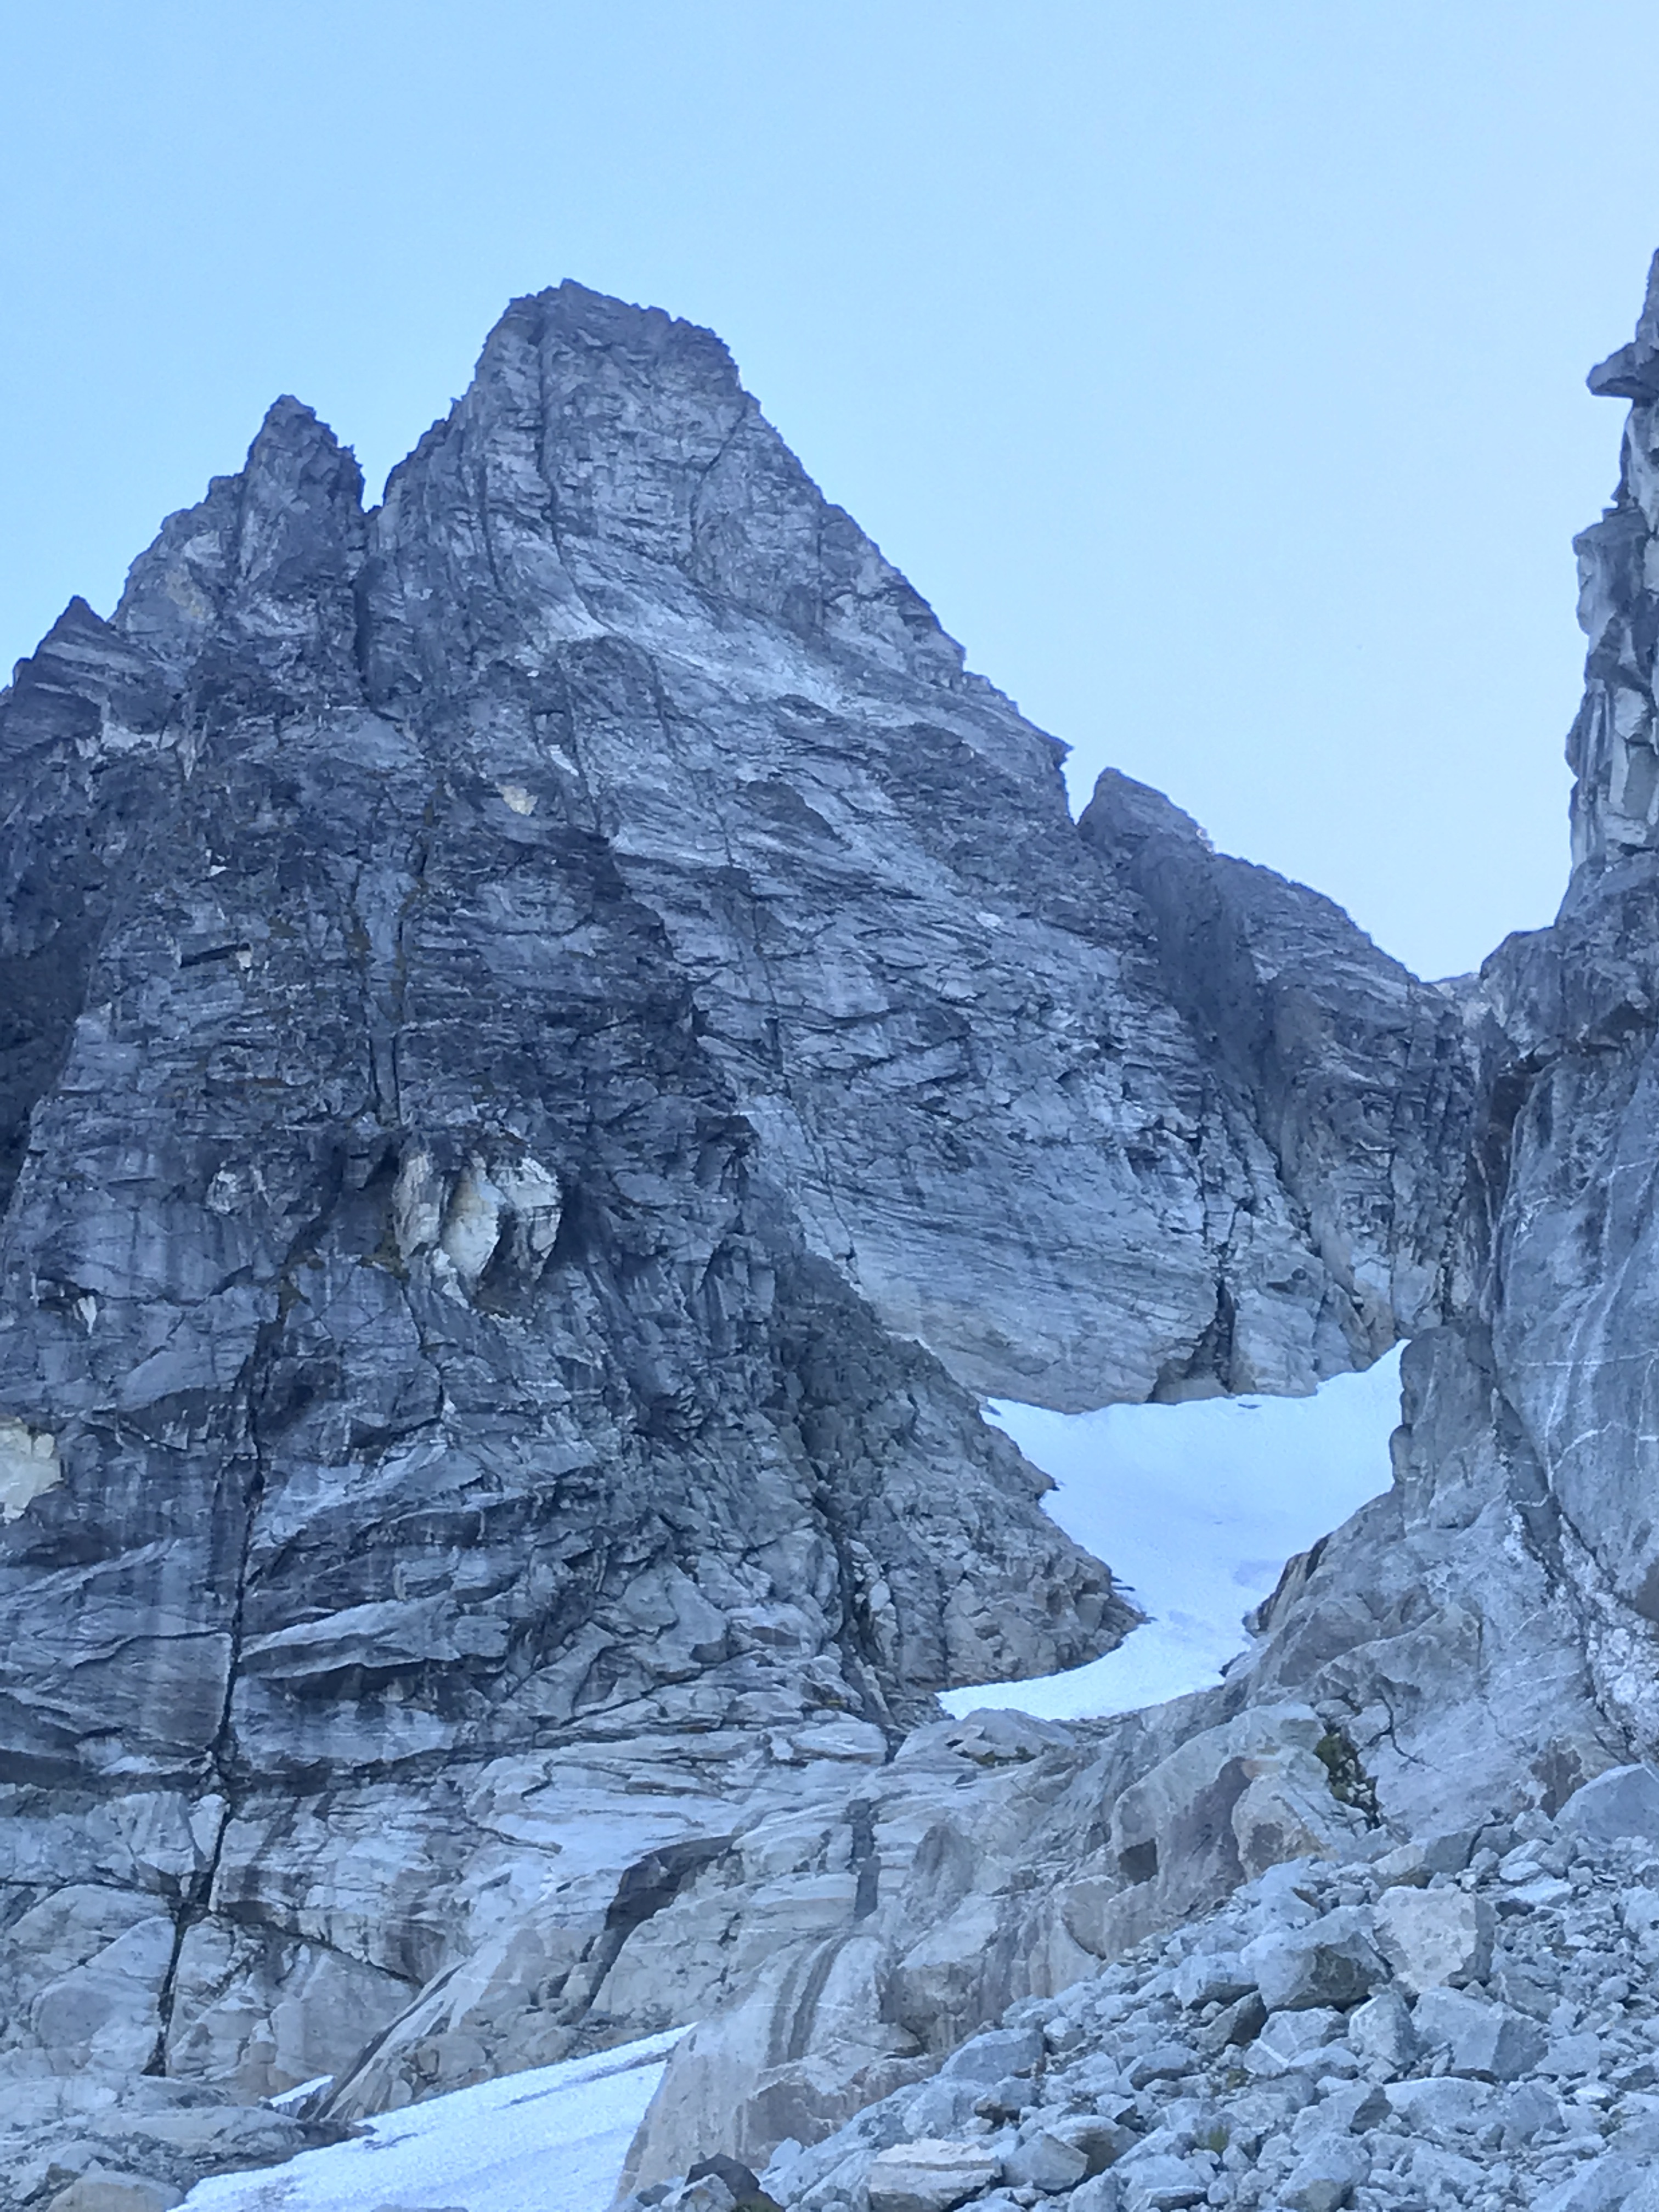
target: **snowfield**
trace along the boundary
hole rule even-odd
[[[683,2030],[676,2030],[578,2060],[501,2077],[374,2118],[362,2138],[298,2155],[280,2166],[216,2177],[198,2184],[186,2199],[182,2212],[604,2212],[611,2203],[631,2139],[661,2076],[665,2059]]]
[[[994,1403],[988,1413],[1060,1487],[1043,1501],[1052,1517],[1084,1547],[1105,1561],[1151,1620],[1107,1656],[1056,1676],[951,1691],[940,1701],[957,1718],[979,1707],[1011,1708],[1055,1721],[1127,1711],[1211,1686],[1248,1644],[1241,1616],[1273,1592],[1284,1564],[1390,1486],[1388,1439],[1400,1416],[1399,1351],[1362,1374],[1334,1377],[1309,1398],[1209,1399],[1174,1406],[1117,1406],[1073,1417],[1022,1404]]]

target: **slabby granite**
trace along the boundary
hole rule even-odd
[[[1649,1364],[1657,853],[1649,805],[1656,316],[1592,381],[1632,404],[1618,504],[1582,542],[1591,656],[1575,750],[1577,870],[1560,920],[1448,985],[1412,978],[1315,893],[1224,855],[1158,794],[1109,773],[1074,824],[1052,742],[975,675],[908,585],[802,474],[708,333],[568,285],[510,307],[462,398],[364,512],[356,463],[305,407],[279,400],[239,472],[163,526],[108,623],[76,601],[0,699],[0,2082],[18,2114],[0,2206],[51,2203],[99,2163],[156,2191],[433,2091],[690,2020],[630,2160],[643,2201],[727,2189],[699,2160],[751,2165],[803,2204],[817,2150],[867,2109],[904,2116],[858,2212],[971,2186],[1002,2203],[1243,2203],[1237,2146],[1284,2142],[1263,2171],[1285,2205],[1459,2198],[1516,2130],[1554,2145],[1534,2040],[1603,2033],[1577,1984],[1546,2011],[1502,1978],[1508,1922],[1566,1910],[1626,1833],[1659,1731]],[[1110,1648],[1133,1608],[1040,1512],[1043,1480],[977,1413],[992,1393],[1066,1407],[1226,1391],[1301,1391],[1408,1338],[1394,1488],[1291,1567],[1223,1686],[1151,1712],[1057,1729],[999,1713],[939,1723],[936,1689],[1050,1671]],[[1105,1996],[1065,2046],[1118,2069],[1053,2100],[945,2056],[994,2019],[1045,2044],[1079,1984]],[[1644,1955],[1646,1875],[1619,1860],[1620,1935],[1564,1920],[1571,1946]],[[1200,2061],[1250,2114],[1146,2128]],[[1298,2119],[1313,2064],[1362,2094],[1340,2129]],[[1554,2148],[1510,2160],[1517,2187],[1578,2182]],[[251,2102],[325,2081],[282,2115]]]

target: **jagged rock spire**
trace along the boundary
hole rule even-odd
[[[1575,539],[1580,576],[1579,619],[1589,639],[1584,700],[1569,737],[1566,754],[1577,778],[1571,801],[1573,864],[1596,866],[1630,853],[1659,848],[1659,721],[1654,687],[1654,646],[1659,626],[1659,255],[1655,256],[1634,339],[1589,371],[1591,392],[1631,402],[1616,498],[1601,520]]]
[[[352,656],[340,646],[353,636],[352,587],[366,546],[362,474],[355,458],[307,405],[283,395],[268,410],[240,473],[213,479],[203,502],[168,517],[155,541],[134,564],[114,619],[117,627],[180,678],[211,640],[217,653],[253,660],[277,681],[307,690],[356,688]]]

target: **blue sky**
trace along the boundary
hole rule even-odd
[[[1547,921],[1565,879],[1563,737],[1581,665],[1570,541],[1612,489],[1621,410],[1583,393],[1585,368],[1629,334],[1659,228],[1659,144],[1647,110],[1659,70],[1659,14],[1650,6],[1407,0],[285,0],[282,6],[57,0],[0,19],[7,127],[0,145],[0,398],[11,428],[0,485],[0,657],[26,653],[74,590],[106,611],[160,518],[239,461],[269,399],[293,390],[355,444],[373,485],[464,385],[484,332],[508,297],[568,276],[719,328],[763,404],[820,481],[905,568],[981,668],[1073,747],[1079,788],[1107,761],[1169,789],[1224,846],[1317,883],[1396,953],[1430,974],[1470,966],[1508,929]]]

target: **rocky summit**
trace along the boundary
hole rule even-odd
[[[1180,2206],[1645,2205],[1659,2145],[1650,1980],[1659,1866],[1659,1434],[1651,1399],[1659,1161],[1659,277],[1633,342],[1591,378],[1631,407],[1616,503],[1582,540],[1589,689],[1572,738],[1576,872],[1559,919],[1449,984],[1418,981],[1316,893],[1224,855],[1159,794],[1109,772],[1074,822],[1054,742],[975,673],[908,583],[804,475],[708,332],[567,284],[509,307],[461,398],[365,508],[355,460],[304,405],[279,399],[236,473],[163,526],[107,623],[76,600],[0,698],[0,2208],[159,2212],[203,2172],[272,2160],[433,2093],[685,2027],[629,2160],[635,2204],[937,2212],[969,2202],[1125,2212]],[[1110,1650],[1140,1616],[1040,1510],[1046,1480],[980,1413],[990,1396],[1054,1407],[1310,1389],[1407,1340],[1393,1489],[1289,1566],[1218,1688],[1108,1721],[939,1717],[943,1688],[1048,1674]]]

